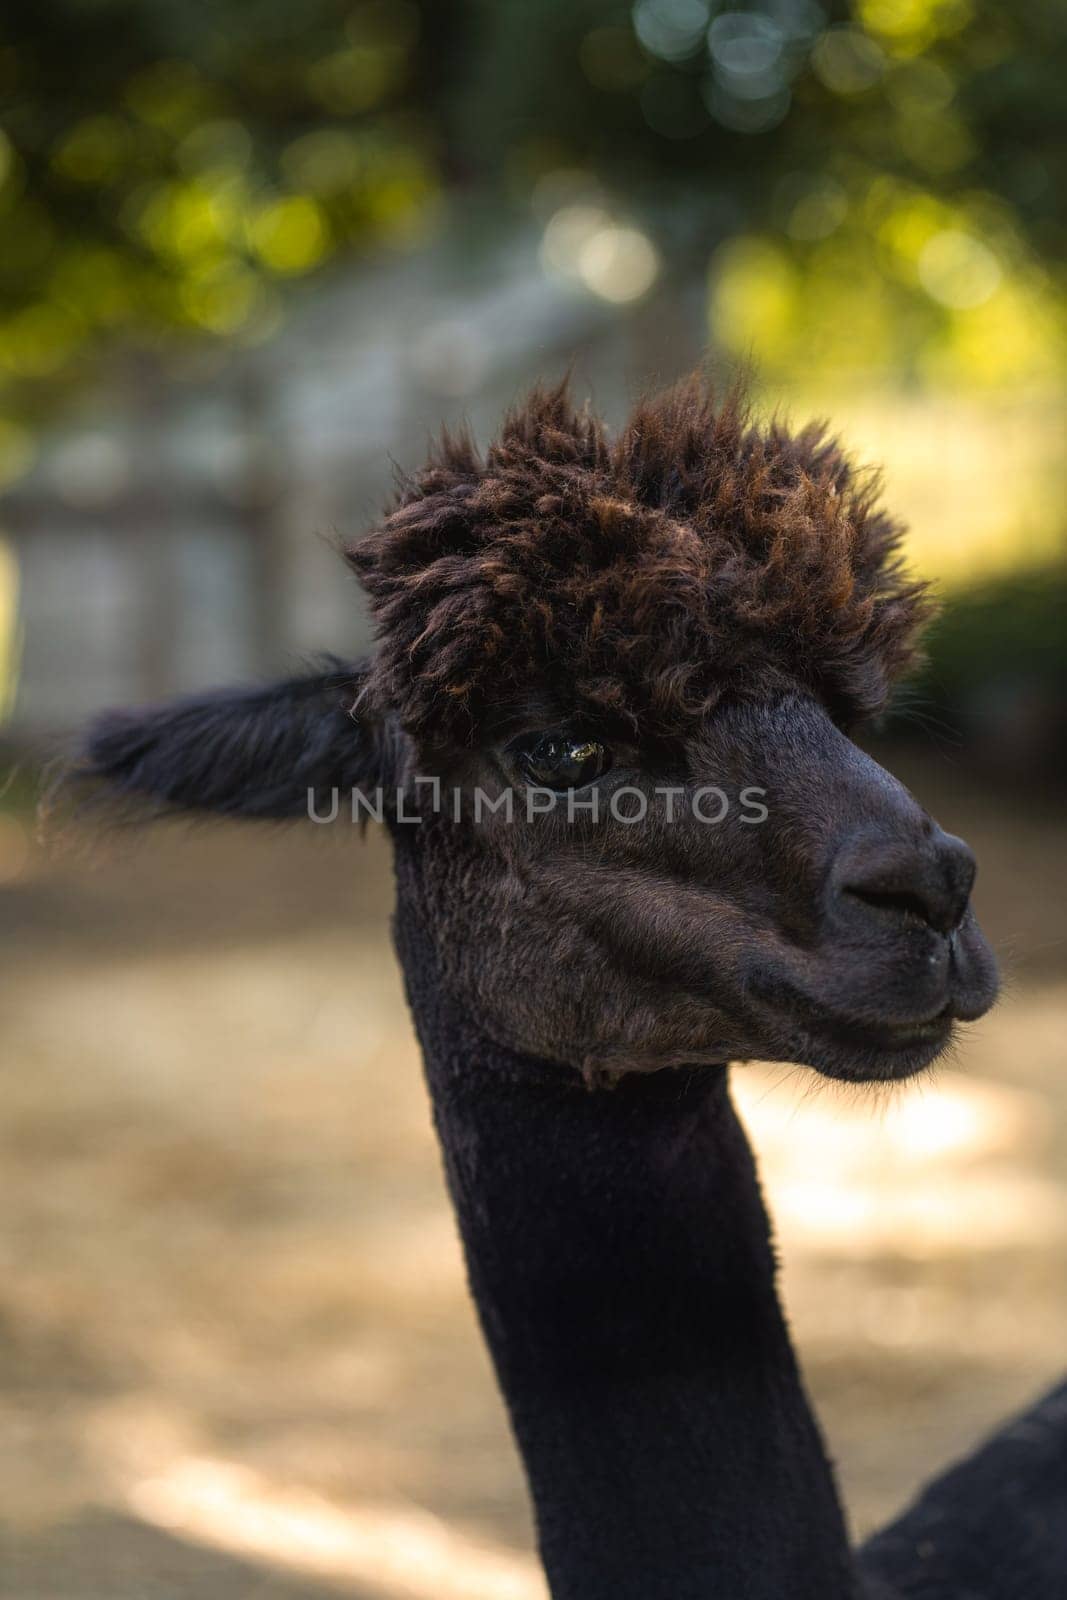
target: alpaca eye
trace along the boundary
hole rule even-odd
[[[556,733],[549,733],[537,737],[518,751],[519,765],[527,780],[540,787],[561,791],[582,787],[601,775],[611,765],[608,749],[597,741]]]

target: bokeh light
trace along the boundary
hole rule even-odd
[[[1001,283],[1003,274],[994,254],[982,241],[959,229],[946,229],[935,234],[924,243],[918,255],[917,269],[920,282],[934,298],[953,310],[964,311],[976,308],[989,300]]]
[[[667,61],[685,60],[701,48],[708,25],[710,12],[709,0],[638,0],[633,9],[634,28],[640,42],[653,54]]]
[[[584,202],[561,207],[551,216],[545,228],[541,248],[542,259],[548,269],[580,281],[597,295],[610,302],[622,304],[639,299],[653,286],[659,270],[658,254],[648,235],[635,226],[615,220],[601,207]]]

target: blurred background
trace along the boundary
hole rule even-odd
[[[748,1067],[735,1075],[782,1236],[787,1304],[859,1532],[893,1512],[920,1479],[1058,1373],[1067,1344],[1067,868],[1061,807],[1067,748],[1067,569],[1064,488],[1067,12],[1054,0],[540,0],[229,1],[8,0],[0,30],[0,929],[4,943],[0,1137],[0,1596],[359,1596],[366,1600],[532,1600],[541,1595],[518,1468],[468,1303],[386,926],[391,888],[382,841],[226,829],[170,830],[70,854],[35,842],[32,811],[41,760],[96,707],[289,668],[308,652],[365,648],[366,615],[331,546],[372,523],[398,464],[417,465],[438,423],[469,418],[480,439],[529,381],[563,372],[615,422],[638,392],[710,360],[721,371],[752,362],[761,405],[830,416],[861,459],[881,463],[915,563],[943,592],[928,664],[872,739],[875,749],[980,856],[979,910],[1009,973],[1006,999],[931,1080],[881,1100],[837,1094],[792,1069]]]

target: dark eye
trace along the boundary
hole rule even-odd
[[[598,777],[611,766],[610,755],[606,747],[597,741],[557,732],[536,736],[518,746],[516,752],[520,769],[526,779],[537,786],[562,791],[582,787]]]

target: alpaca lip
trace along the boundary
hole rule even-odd
[[[805,1063],[830,1076],[851,1079],[901,1079],[921,1070],[945,1051],[959,1022],[972,1022],[989,1010],[998,995],[997,961],[970,908],[956,929],[944,936],[931,929],[910,931],[902,940],[835,943],[815,953],[787,945],[748,974],[747,991],[762,1010],[771,1045],[780,1058]]]
[[[824,1013],[820,1024],[823,1030],[840,1042],[857,1044],[890,1052],[948,1039],[956,1020],[951,1005],[947,1004],[934,1016],[913,1021],[876,1022],[870,1021],[858,1022],[851,1018],[831,1013]]]
[[[860,1017],[816,999],[788,979],[781,978],[759,986],[779,1057],[809,1065],[828,1076],[856,1080],[897,1079],[909,1076],[930,1064],[949,1044],[960,1015],[951,998],[942,998],[937,1010],[909,1018]]]
[[[887,1023],[863,1022],[824,1011],[818,1021],[806,1021],[795,1037],[798,1058],[826,1076],[854,1081],[892,1081],[909,1077],[929,1066],[944,1050],[952,1039],[957,1020],[950,1005],[946,1005],[936,1016],[922,1020]]]

